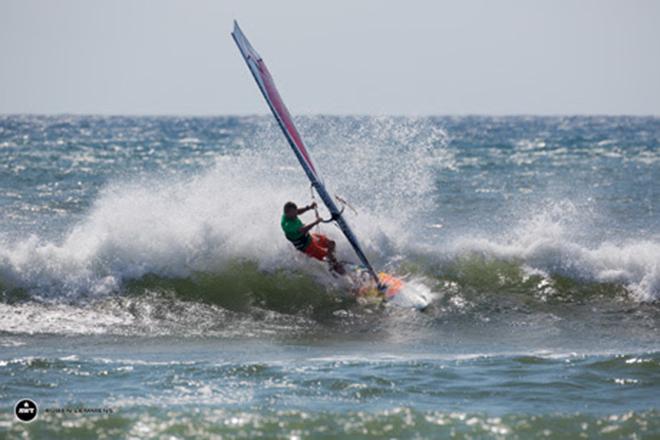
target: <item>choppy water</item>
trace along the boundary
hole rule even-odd
[[[0,294],[0,436],[58,437],[257,437],[443,437],[652,437],[660,435],[660,119],[618,117],[496,118],[300,117],[301,130],[331,190],[347,198],[358,211],[349,217],[373,262],[432,289],[435,300],[425,313],[355,304],[327,274],[323,266],[300,257],[283,238],[277,222],[284,200],[309,201],[309,185],[270,117],[170,118],[1,116],[0,121]],[[22,425],[13,418],[13,403],[22,398],[33,398],[43,410],[36,422]],[[112,413],[45,413],[45,409],[84,407],[112,409]],[[352,256],[334,227],[323,230],[339,239],[344,259]]]

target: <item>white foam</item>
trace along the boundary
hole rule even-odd
[[[283,203],[289,199],[303,204],[310,201],[309,184],[290,151],[273,126],[262,132],[273,133],[273,137],[251,139],[251,148],[217,157],[216,165],[194,177],[160,178],[111,183],[103,189],[84,218],[58,240],[47,240],[35,235],[12,241],[5,240],[0,247],[0,279],[3,284],[24,288],[48,298],[82,295],[102,296],[118,290],[126,280],[138,278],[148,273],[182,278],[196,271],[218,271],[230,260],[247,259],[258,262],[261,268],[313,266],[314,262],[301,259],[282,235],[279,220]],[[406,235],[397,222],[370,215],[383,206],[398,210],[398,202],[424,200],[433,186],[433,165],[439,157],[447,157],[446,149],[438,148],[447,135],[426,121],[406,120],[397,125],[389,119],[375,120],[369,118],[353,138],[345,139],[339,146],[320,146],[315,150],[317,162],[326,176],[332,176],[332,188],[346,196],[361,211],[358,216],[347,211],[348,218],[368,252],[378,259],[379,251],[392,246],[401,248],[406,242]],[[397,150],[390,146],[393,142],[420,160],[396,163]],[[340,258],[353,258],[349,246],[340,246]],[[323,232],[340,239],[340,232],[333,226],[326,226]],[[424,142],[405,145],[410,136],[419,136]],[[324,142],[334,140],[330,123],[329,132],[322,135]],[[356,168],[372,174],[355,179]],[[374,140],[374,133],[388,138]],[[378,167],[370,166],[376,158],[380,162]],[[304,219],[313,220],[309,213]]]
[[[185,276],[194,271],[218,270],[229,259],[249,258],[266,266],[289,260],[295,265],[294,253],[282,237],[278,225],[282,202],[290,199],[307,200],[289,185],[256,185],[257,179],[229,158],[224,158],[215,168],[193,179],[163,180],[139,184],[116,184],[105,189],[83,221],[75,225],[60,242],[45,241],[34,235],[14,243],[6,243],[0,251],[0,269],[3,282],[45,293],[53,291],[73,295],[82,293],[99,295],[114,291],[127,279],[137,278],[147,273],[153,273],[170,276]]]

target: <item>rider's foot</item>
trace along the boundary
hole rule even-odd
[[[329,261],[331,270],[335,272],[340,275],[345,275],[346,271],[343,265],[335,259],[330,259]]]

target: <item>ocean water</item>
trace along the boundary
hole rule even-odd
[[[13,438],[403,438],[659,438],[660,425],[660,119],[629,117],[304,117],[296,119],[329,189],[351,203],[347,215],[374,264],[427,287],[434,301],[425,312],[357,303],[319,264],[296,253],[278,228],[284,201],[310,202],[310,187],[271,116],[195,118],[164,117],[0,116],[0,437]],[[14,418],[14,404],[25,397],[36,401],[40,414],[29,425]],[[337,239],[341,258],[353,258],[338,230],[329,224],[322,231]]]

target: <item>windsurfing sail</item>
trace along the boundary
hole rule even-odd
[[[359,259],[375,281],[379,284],[379,278],[364,253],[357,239],[321,180],[317,170],[305,145],[286,107],[262,58],[251,45],[241,30],[236,21],[234,21],[234,30],[231,34],[239,49],[271,110],[312,185],[333,216],[339,227],[353,248]]]

